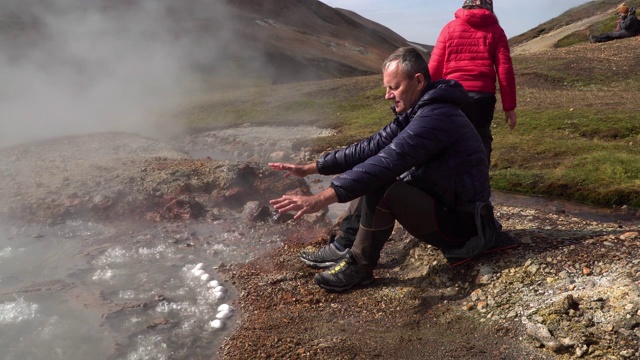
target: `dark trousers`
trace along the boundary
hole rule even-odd
[[[490,158],[492,150],[492,143],[493,139],[491,130],[491,126],[494,115],[496,101],[496,95],[492,93],[472,92],[468,92],[472,100],[462,105],[461,109],[476,129],[481,138],[490,164]]]
[[[448,239],[440,233],[436,213],[444,209],[431,196],[420,190],[403,182],[398,181],[362,197],[357,201],[352,202],[353,211],[349,220],[340,224],[345,225],[348,235],[336,239],[342,246],[351,247],[352,253],[359,266],[366,271],[372,271],[378,263],[383,246],[392,234],[396,220],[413,236],[419,239],[439,248],[446,248],[451,246]],[[360,220],[354,238],[353,223],[358,216]],[[473,226],[473,222],[471,219],[468,225]],[[352,240],[351,246],[346,246]],[[453,222],[449,218],[446,222]],[[467,218],[461,220],[467,222]]]
[[[350,202],[349,206],[345,214],[343,215],[339,225],[340,234],[337,235],[334,242],[344,248],[351,248],[355,240],[359,227],[361,215],[362,203],[363,198],[361,197]]]
[[[619,30],[621,31],[615,31],[600,35],[591,37],[591,42],[597,43],[604,42],[636,36],[624,30]]]

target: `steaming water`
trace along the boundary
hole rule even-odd
[[[218,299],[211,288],[191,271],[197,263],[204,263],[203,269],[214,279],[220,279],[215,270],[221,263],[229,264],[249,260],[249,255],[281,243],[278,238],[255,240],[248,234],[225,231],[213,225],[197,224],[183,230],[184,234],[167,238],[166,232],[117,224],[100,225],[86,222],[70,222],[52,227],[33,227],[13,228],[0,226],[0,347],[4,360],[23,359],[172,359],[215,358],[220,342],[232,329],[239,316],[236,312],[223,329],[216,330],[210,326],[220,304],[233,302],[237,295],[228,284],[221,284],[227,288],[224,298]],[[559,206],[556,201],[524,197],[512,198],[508,201],[545,203],[549,206]],[[311,186],[314,191],[327,186],[330,177],[316,178]],[[203,241],[187,247],[192,234],[198,234]],[[334,208],[329,216],[335,218],[343,208]],[[504,200],[506,195],[498,193],[495,197]]]
[[[175,359],[214,358],[222,339],[231,331],[240,314],[235,312],[222,329],[213,329],[209,323],[215,319],[218,305],[233,302],[237,295],[232,287],[221,281],[215,270],[222,262],[226,264],[249,260],[247,253],[278,244],[279,239],[265,239],[257,245],[252,241],[242,241],[245,235],[222,231],[214,225],[187,229],[185,239],[198,232],[206,240],[187,247],[188,241],[176,242],[156,229],[137,229],[120,224],[104,225],[82,222],[72,222],[49,228],[18,228],[0,227],[0,347],[3,359]],[[218,279],[227,290],[222,298],[218,299],[211,288],[191,271],[197,263],[204,263],[203,269],[214,279]]]

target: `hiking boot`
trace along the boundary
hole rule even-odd
[[[315,268],[326,268],[334,266],[344,259],[349,257],[351,253],[350,248],[340,252],[333,243],[330,243],[315,251],[304,251],[300,253],[300,259],[308,265]]]
[[[340,292],[348,290],[357,285],[365,285],[371,283],[374,279],[372,272],[368,272],[360,269],[355,261],[350,257],[343,260],[335,266],[328,270],[321,273],[316,274],[314,278],[315,283],[326,290]]]

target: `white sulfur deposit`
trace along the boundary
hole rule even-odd
[[[233,315],[231,311],[221,311],[217,313],[216,318],[219,319],[227,319],[231,317]]]
[[[224,326],[224,322],[220,319],[216,319],[210,322],[210,326],[214,328],[215,329],[219,329],[223,327]]]
[[[203,275],[205,272],[204,270],[200,269],[195,271],[194,270],[194,275],[199,277]]]

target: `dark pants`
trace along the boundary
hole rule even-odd
[[[619,30],[621,31],[615,31],[600,35],[591,37],[591,42],[595,43],[606,42],[614,40],[627,38],[635,36],[637,36],[624,30]]]
[[[494,115],[496,101],[496,95],[492,93],[472,92],[468,92],[472,100],[462,105],[461,109],[476,129],[481,138],[490,164],[490,157],[492,150],[492,143],[493,139],[491,130],[491,126]]]
[[[396,219],[411,235],[417,238],[439,248],[445,248],[462,246],[475,230],[475,223],[472,216],[461,215],[455,211],[451,212],[439,205],[431,196],[416,188],[401,182],[395,182],[370,194],[365,195],[357,201],[352,202],[352,208],[351,218],[345,222],[346,216],[341,225],[341,230],[348,235],[336,239],[342,246],[350,247],[357,263],[364,270],[371,271],[377,265],[382,248],[393,232]],[[456,233],[454,237],[445,236],[442,232],[442,224],[447,228],[457,228],[452,232]],[[360,220],[358,227],[354,232],[353,223],[358,216]]]
[[[349,206],[339,225],[340,234],[336,235],[335,242],[336,243],[344,248],[351,248],[355,240],[359,227],[361,215],[362,203],[363,198],[361,197],[350,202]]]

